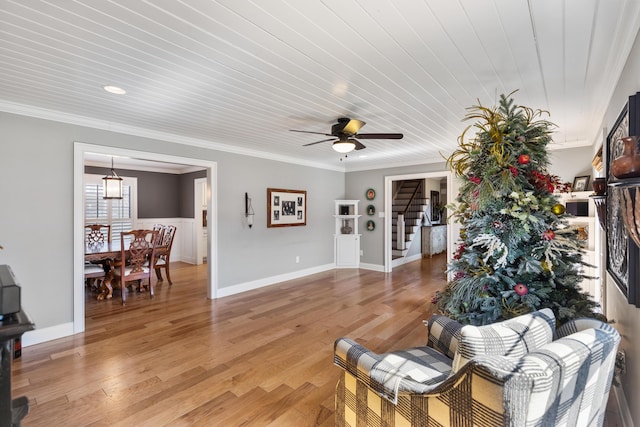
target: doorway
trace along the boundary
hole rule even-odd
[[[201,168],[206,170],[207,176],[205,180],[208,188],[213,190],[217,189],[217,163],[212,161],[147,152],[75,142],[74,147],[74,246],[74,261],[73,334],[85,331],[84,282],[84,197],[83,185],[84,181],[85,155],[91,153],[118,156],[162,162],[182,164]],[[207,230],[206,251],[208,255],[207,272],[207,297],[214,300],[217,296],[217,240],[217,204],[214,191],[210,191],[206,201],[207,213]]]
[[[384,230],[384,271],[388,273],[392,271],[393,267],[392,262],[392,220],[393,182],[397,181],[434,178],[432,179],[446,179],[446,190],[447,195],[446,204],[454,202],[454,192],[457,192],[457,187],[453,181],[451,172],[440,172],[430,172],[401,175],[387,176],[385,178],[384,205],[385,217],[384,221],[385,225]],[[459,236],[459,225],[457,224],[450,224],[447,228],[447,260],[452,259],[455,248],[454,236]]]

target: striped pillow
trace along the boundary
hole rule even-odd
[[[461,329],[458,347],[453,359],[452,372],[454,373],[461,369],[469,360],[478,355],[521,357],[530,352],[552,341],[555,328],[555,317],[551,309],[546,308],[541,310],[497,323],[478,327],[470,325],[466,325]]]

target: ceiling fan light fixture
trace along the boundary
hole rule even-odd
[[[341,139],[339,140],[334,142],[332,146],[334,150],[340,153],[346,153],[350,152],[354,150],[356,146],[354,142],[350,140],[346,139]]]

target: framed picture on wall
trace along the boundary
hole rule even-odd
[[[608,186],[606,195],[606,269],[618,287],[627,298],[629,303],[640,307],[640,250],[629,236],[625,227],[622,215],[623,206],[622,189],[616,187]],[[606,139],[606,150],[605,175],[608,183],[614,183],[616,179],[611,172],[611,164],[613,160],[621,155],[624,149],[622,138],[631,135],[636,135],[640,130],[640,93],[629,97],[629,101],[623,108]]]
[[[431,191],[430,193],[431,211],[431,222],[439,222],[440,220],[440,212],[439,208],[440,198],[440,193],[437,191]]]
[[[300,226],[306,225],[306,206],[307,192],[302,190],[294,190],[267,188],[267,213],[267,227],[277,227]]]

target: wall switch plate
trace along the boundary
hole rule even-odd
[[[299,255],[298,257],[297,255],[295,261],[297,263],[299,263],[300,259]]]

